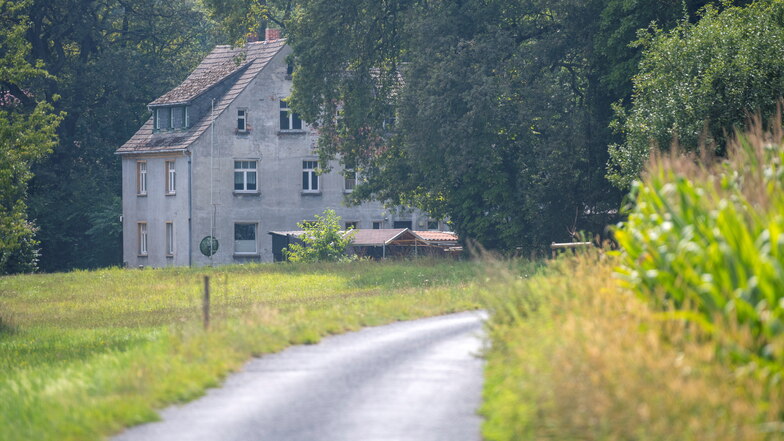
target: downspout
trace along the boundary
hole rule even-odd
[[[188,266],[191,267],[193,255],[192,250],[192,207],[193,203],[192,186],[192,154],[190,150],[186,150],[186,154],[188,158],[188,217]]]

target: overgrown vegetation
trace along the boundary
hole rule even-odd
[[[119,269],[46,275],[0,277],[0,437],[4,440],[97,440],[126,426],[156,419],[154,409],[176,401],[193,399],[253,355],[272,352],[294,343],[314,343],[324,336],[366,326],[476,308],[478,304],[473,283],[478,268],[475,264],[418,260],[414,262],[385,263],[359,262],[336,264],[249,265],[211,269],[123,270]],[[201,329],[201,291],[203,274],[211,275],[213,316],[209,333]]]
[[[784,438],[784,273],[784,133],[778,123],[766,134],[758,121],[751,132],[738,136],[729,148],[729,159],[721,161],[677,155],[655,157],[643,179],[633,187],[629,217],[616,233],[621,250],[612,256],[597,252],[561,260],[532,278],[518,277],[506,271],[506,290],[487,296],[492,315],[490,328],[493,346],[488,355],[484,432],[488,440],[555,439],[652,440],[675,439],[704,440],[778,440]]]
[[[315,220],[301,222],[297,225],[305,231],[301,237],[302,243],[292,243],[284,250],[284,254],[290,262],[323,262],[346,261],[350,259],[346,252],[348,247],[351,243],[353,235],[351,231],[345,232],[341,227],[341,219],[333,209],[326,209],[322,215],[315,215]]]

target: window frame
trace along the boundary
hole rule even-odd
[[[287,133],[298,133],[304,131],[304,126],[303,122],[298,114],[294,112],[292,112],[285,99],[280,99],[280,111],[279,128],[280,132]],[[284,129],[282,122],[284,121],[283,114],[285,111],[286,115],[286,119],[288,127]],[[299,123],[300,128],[294,128],[294,124],[295,118]]]
[[[176,251],[176,242],[175,238],[174,225],[173,221],[165,221],[165,238],[166,256],[171,257],[175,255]]]
[[[165,195],[176,195],[176,160],[171,160],[165,160],[164,175],[165,185]]]
[[[259,254],[259,233],[258,235],[259,227],[259,222],[253,222],[237,221],[232,225],[234,225],[233,242],[233,251],[234,255],[243,256],[254,256]],[[253,227],[254,239],[253,237],[254,251],[238,251],[237,248],[238,243],[237,234],[237,225],[244,225],[242,226],[252,225]],[[249,242],[251,241],[245,238],[244,242]]]
[[[248,125],[248,108],[237,108],[237,124],[236,129],[237,133],[247,133],[251,130]],[[240,123],[240,119],[242,122],[243,128],[239,127]],[[239,115],[242,111],[242,116]]]
[[[305,194],[321,194],[320,177],[317,172],[318,168],[318,160],[302,160],[302,184],[301,191]]]
[[[354,230],[360,229],[359,228],[359,221],[345,221],[344,224],[344,230],[349,230],[350,228]]]
[[[233,190],[235,194],[257,194],[259,191],[259,159],[234,159],[233,178]],[[248,174],[252,172],[255,174],[255,189],[248,189]],[[237,173],[242,173],[243,177],[243,189],[236,189],[236,179]],[[253,168],[243,168],[241,164],[246,162],[255,164]],[[238,167],[238,162],[241,165]]]
[[[344,193],[352,193],[356,187],[358,182],[358,174],[355,170],[351,169],[345,169],[343,175],[343,184],[344,182],[343,189]],[[353,174],[353,178],[349,178],[348,173]],[[349,188],[349,181],[353,181],[353,182]]]
[[[139,257],[145,257],[149,255],[149,250],[148,246],[149,242],[149,237],[148,226],[147,222],[137,222],[137,252]]]
[[[371,225],[371,229],[383,229],[384,221],[382,220],[375,220],[377,221],[372,221]],[[378,225],[378,227],[375,226]]]
[[[136,192],[137,196],[147,196],[147,160],[136,160]]]

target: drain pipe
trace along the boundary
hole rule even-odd
[[[186,154],[188,157],[188,226],[188,266],[191,267],[192,265],[193,254],[192,251],[193,246],[192,235],[192,207],[193,203],[192,186],[192,153],[190,150],[186,150]]]

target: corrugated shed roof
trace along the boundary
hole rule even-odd
[[[406,228],[400,229],[359,229],[353,230],[353,235],[352,246],[378,246],[387,245],[396,241],[416,241],[423,242],[424,240],[416,233]],[[298,237],[304,234],[304,231],[272,231],[268,234]]]
[[[426,241],[457,241],[458,237],[456,233],[451,232],[439,231],[433,231],[430,230],[426,231],[415,231],[413,232]]]
[[[216,117],[227,108],[232,101],[240,94],[251,81],[285,45],[285,39],[247,43],[243,48],[233,48],[225,45],[217,46],[188,77],[185,81],[171,91],[152,102],[150,106],[183,104],[193,99],[234,75],[239,75],[233,85],[215,104]],[[117,150],[115,154],[152,153],[163,153],[183,151],[208,129],[211,121],[208,114],[199,121],[195,122],[189,129],[181,131],[153,133],[153,121],[152,117],[122,146]],[[237,60],[241,60],[238,65]]]

